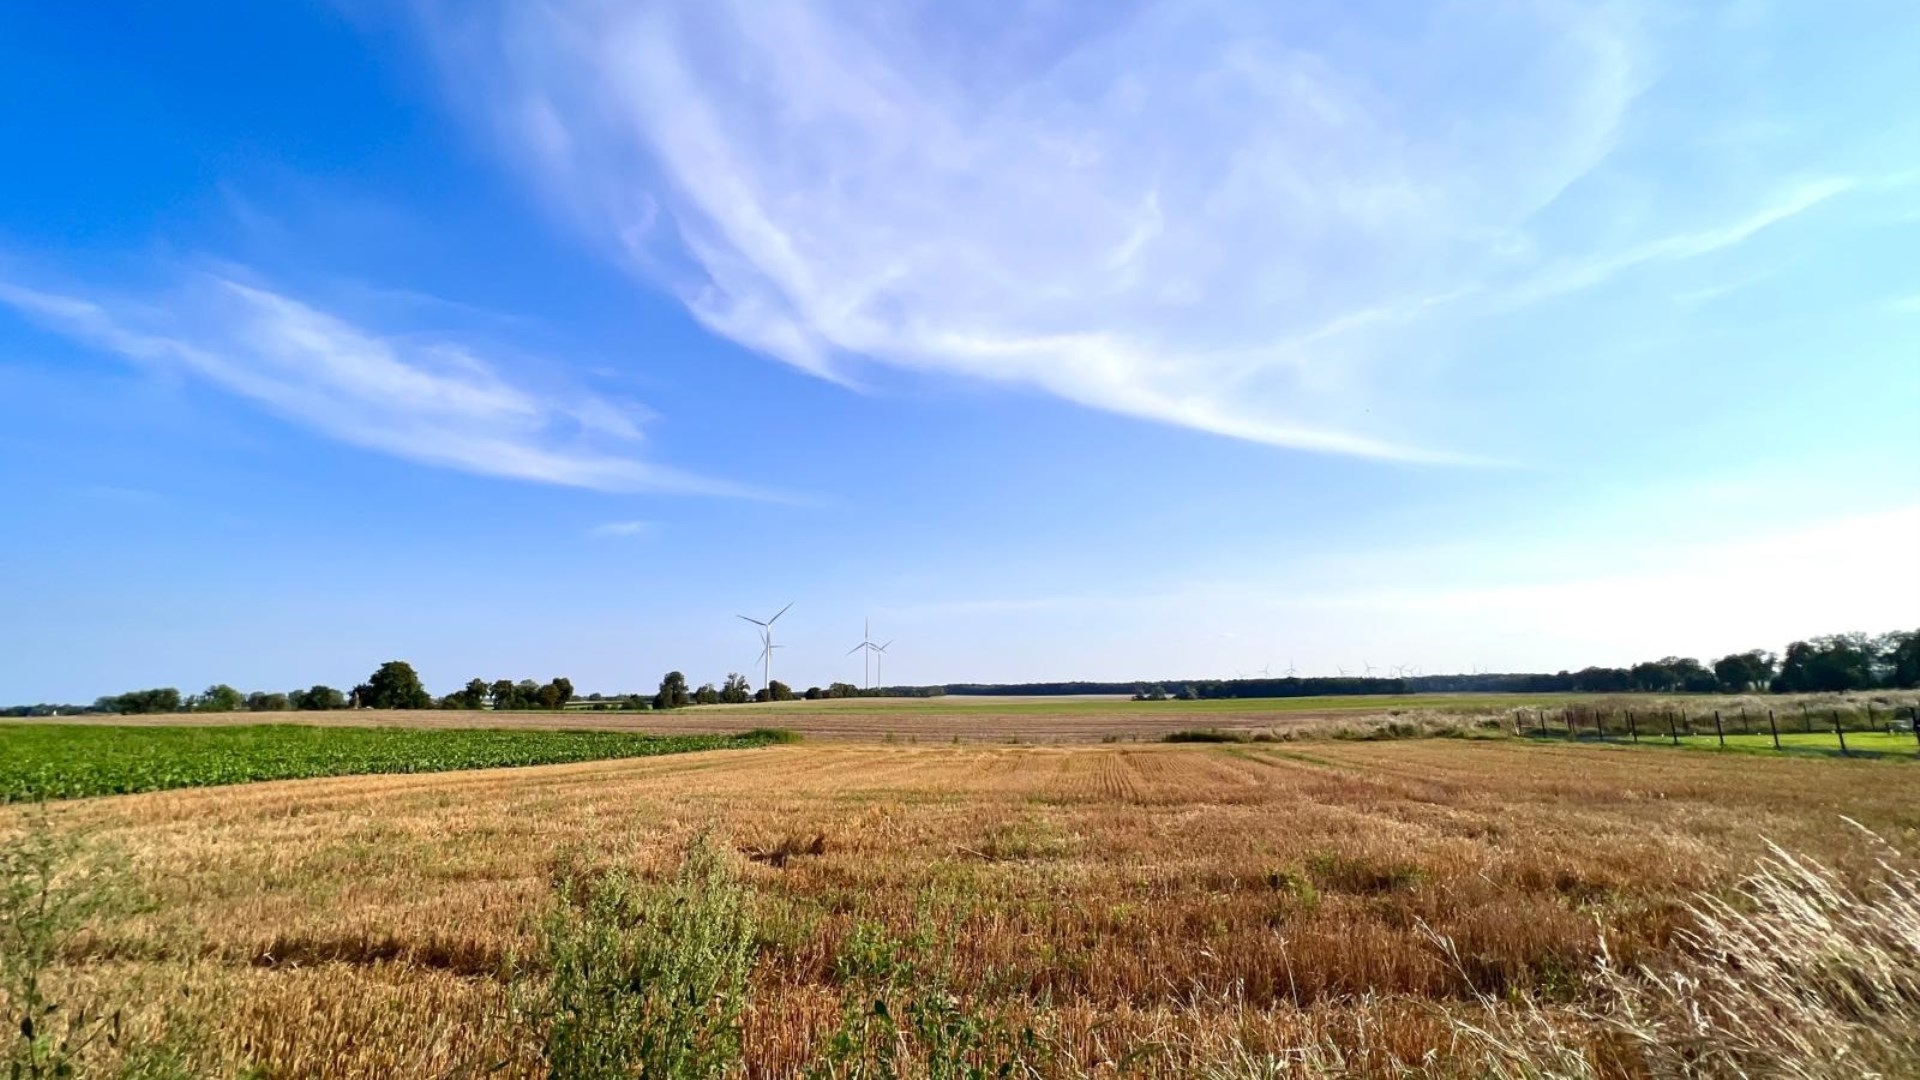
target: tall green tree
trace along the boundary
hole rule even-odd
[[[1852,633],[1827,636],[1790,644],[1780,666],[1773,688],[1789,692],[1831,692],[1872,688],[1876,683],[1875,670],[1878,657],[1874,641],[1863,634]]]
[[[753,694],[751,687],[746,678],[738,673],[729,673],[718,696],[721,702],[733,704],[747,703],[752,700]]]
[[[1920,688],[1920,630],[1888,633],[1882,637],[1879,642],[1881,658],[1887,669],[1886,682],[1891,687],[1907,689]]]
[[[687,680],[683,674],[677,670],[668,672],[662,679],[654,701],[654,708],[663,710],[682,707],[688,704],[690,699]]]
[[[556,678],[546,685],[538,688],[535,695],[538,707],[549,710],[562,710],[573,697],[573,687],[569,679],[561,677]]]
[[[278,712],[287,711],[290,706],[289,694],[257,691],[247,695],[245,706],[249,712]]]
[[[182,707],[182,697],[177,688],[166,687],[135,691],[100,698],[94,706],[104,712],[124,714],[149,714],[179,712]]]
[[[347,707],[347,696],[339,690],[323,684],[316,684],[308,690],[292,692],[289,696],[292,708],[302,711],[319,711],[343,709]]]
[[[196,696],[193,711],[200,712],[236,712],[243,704],[245,699],[241,692],[227,684],[215,684]]]
[[[540,707],[540,686],[531,679],[522,679],[515,683],[513,689],[513,708],[523,710],[535,709]]]
[[[481,709],[487,704],[489,693],[489,686],[483,679],[473,678],[462,689],[451,696],[457,703],[458,708],[473,710]]]
[[[500,679],[494,681],[489,687],[488,692],[493,708],[498,711],[514,709],[514,683],[507,679]]]
[[[395,660],[383,663],[362,687],[358,704],[362,707],[380,709],[425,709],[433,707],[433,699],[410,664],[404,661]]]
[[[1777,664],[1771,653],[1757,649],[1726,656],[1715,662],[1713,671],[1720,690],[1730,693],[1744,693],[1765,689],[1771,682],[1776,672]]]

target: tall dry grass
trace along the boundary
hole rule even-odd
[[[1455,1021],[1488,1077],[1498,1080],[1594,1080],[1626,1076],[1726,1078],[1775,1077],[1815,1080],[1839,1077],[1920,1077],[1920,875],[1889,848],[1875,882],[1853,887],[1816,860],[1771,845],[1759,868],[1728,894],[1703,893],[1689,904],[1693,924],[1678,934],[1676,953],[1634,970],[1618,965],[1603,951],[1588,981],[1594,1003],[1558,1018],[1530,1003],[1482,997],[1480,1017]],[[1436,945],[1455,956],[1451,942],[1436,936]]]

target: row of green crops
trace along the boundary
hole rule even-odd
[[[743,734],[654,736],[633,733],[483,729],[424,729],[282,725],[184,727],[128,727],[49,724],[0,724],[0,803],[81,797],[272,780],[380,773],[414,773],[551,764],[765,745],[789,739],[785,732],[762,731]]]

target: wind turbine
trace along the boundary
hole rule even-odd
[[[1297,669],[1290,658],[1290,660],[1285,672],[1286,677],[1290,679],[1295,677]]]
[[[884,648],[870,641],[870,619],[863,622],[863,641],[848,651],[848,655],[863,651],[867,654],[863,659],[865,685],[870,688],[872,680],[872,662],[874,653]]]
[[[793,606],[791,602],[764,622],[744,615],[736,616],[761,628],[760,632],[763,643],[761,658],[763,665],[764,688],[768,690],[768,697],[772,697],[770,667],[772,652],[777,647],[772,640],[772,625]]]
[[[888,643],[873,646],[871,651],[875,664],[875,676],[877,688],[884,691],[884,681],[883,666],[884,654],[893,642],[891,639]]]
[[[772,640],[770,629],[761,629],[760,634],[763,647],[760,656],[756,659],[766,665],[766,688],[768,700],[772,700],[770,672],[770,659],[772,650],[787,646],[775,644]]]

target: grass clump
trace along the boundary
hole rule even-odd
[[[950,951],[942,962],[937,945],[951,942],[923,926],[912,940],[894,936],[884,926],[865,922],[856,924],[836,958],[835,976],[843,985],[840,1024],[816,1050],[805,1074],[811,1080],[973,1080],[1038,1076],[1044,1056],[1042,1042],[1031,1027],[1015,1027],[981,1011],[953,987]]]
[[[988,862],[1011,862],[1058,859],[1070,854],[1073,839],[1048,821],[1030,817],[997,824],[987,829],[976,845],[962,849]]]
[[[1380,860],[1328,851],[1312,854],[1307,860],[1308,873],[1323,887],[1334,891],[1355,894],[1379,894],[1412,890],[1427,878],[1426,872],[1412,863],[1394,860]]]
[[[1250,741],[1250,737],[1246,733],[1210,728],[1206,729],[1185,729],[1173,731],[1163,735],[1161,741],[1165,743],[1238,743]]]
[[[1306,874],[1292,867],[1286,867],[1268,872],[1266,879],[1269,888],[1287,899],[1293,908],[1308,912],[1316,911],[1320,904],[1320,894],[1312,879]]]
[[[800,857],[816,857],[824,855],[828,848],[825,833],[816,832],[811,835],[789,833],[772,846],[746,845],[740,851],[752,861],[766,864],[776,868],[784,868],[792,859]]]
[[[803,741],[803,737],[800,733],[788,728],[767,727],[759,727],[738,734],[733,737],[735,741],[756,746],[797,744]]]
[[[682,1080],[728,1075],[741,1067],[742,1018],[747,1002],[747,980],[755,958],[755,921],[748,895],[708,837],[700,835],[686,847],[676,877],[662,885],[650,884],[624,868],[594,874],[576,869],[563,870],[556,884],[562,902],[548,919],[544,943],[549,979],[533,1011],[544,1032],[542,1054],[552,1080],[599,1080],[616,1077]]]

